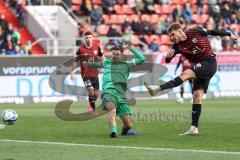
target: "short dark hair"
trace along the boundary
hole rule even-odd
[[[180,23],[176,22],[174,23],[172,23],[168,28],[167,32],[170,33],[173,31],[175,31],[181,29],[181,27]]]
[[[84,36],[93,35],[92,32],[88,31],[84,33]]]
[[[116,46],[118,45],[114,46],[111,48],[111,52],[113,50],[120,50],[122,53],[124,50],[125,49],[121,46]]]

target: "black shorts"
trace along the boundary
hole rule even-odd
[[[99,81],[98,77],[95,77],[91,78],[84,78],[83,80],[86,87],[90,87],[93,86],[94,89],[99,89]]]
[[[196,90],[200,89],[204,89],[204,92],[207,93],[208,88],[210,80],[213,77],[217,70],[217,64],[216,59],[214,53],[213,55],[205,60],[201,61],[202,62],[197,63],[191,67],[191,69],[196,75],[196,79],[194,79],[193,84],[193,93]]]

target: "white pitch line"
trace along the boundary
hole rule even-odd
[[[0,139],[0,141],[5,142],[25,143],[38,144],[56,145],[71,146],[88,147],[105,148],[110,148],[127,149],[145,150],[161,151],[165,151],[182,152],[188,152],[201,153],[218,154],[238,155],[240,155],[240,152],[233,152],[223,151],[205,150],[196,150],[186,149],[168,148],[158,148],[144,147],[140,147],[122,146],[117,146],[107,145],[89,144],[81,144],[73,143],[55,142],[38,141],[20,140],[16,140]]]

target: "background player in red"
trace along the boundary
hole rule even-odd
[[[182,72],[184,72],[186,70],[191,68],[192,67],[192,63],[184,56],[182,54],[179,58],[179,60],[176,67],[175,72],[175,76],[177,71],[177,70],[180,66],[181,64],[182,66]],[[185,83],[183,83],[180,88],[180,98],[177,99],[177,102],[182,103],[184,102],[184,91]],[[190,78],[189,82],[192,90],[192,80]]]
[[[83,41],[84,45],[80,46],[78,51],[76,53],[75,57],[75,61],[73,65],[73,66],[75,69],[79,62],[80,63],[81,69],[81,75],[85,85],[87,87],[89,95],[89,101],[90,107],[89,105],[88,111],[92,111],[92,108],[94,111],[96,107],[95,104],[96,101],[99,93],[99,83],[98,74],[99,72],[97,68],[87,66],[82,64],[82,62],[92,62],[101,61],[103,53],[101,48],[99,44],[94,41],[93,40],[93,36],[91,32],[85,32],[83,37]],[[74,79],[74,75],[72,71],[71,78],[73,81]]]
[[[199,133],[198,128],[199,120],[201,112],[201,107],[203,96],[207,91],[210,80],[216,72],[217,68],[217,62],[209,41],[207,35],[220,36],[228,36],[232,39],[236,41],[237,37],[230,32],[214,30],[207,30],[199,26],[190,29],[184,32],[181,27],[180,23],[172,23],[168,29],[168,33],[171,39],[174,43],[171,50],[167,53],[166,62],[168,63],[174,58],[176,54],[181,54],[185,56],[189,61],[195,63],[191,68],[184,71],[178,76],[172,80],[160,85],[157,89],[152,89],[146,81],[144,83],[150,94],[152,96],[156,95],[158,92],[176,87],[180,85],[184,82],[190,79],[194,79],[193,90],[192,118],[191,128],[186,133],[180,135],[195,135]]]

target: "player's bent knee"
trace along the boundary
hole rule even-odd
[[[202,101],[202,97],[203,99],[204,92],[200,91],[196,91],[195,90],[193,99],[194,103],[201,103]]]

